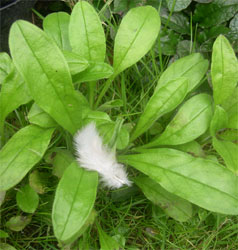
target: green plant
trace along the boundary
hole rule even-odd
[[[112,100],[108,103],[100,104],[116,78],[121,76],[123,83],[123,71],[138,62],[152,47],[158,35],[160,27],[160,19],[157,11],[149,5],[131,9],[123,19],[118,29],[114,43],[114,51],[106,53],[106,40],[101,22],[94,8],[86,2],[82,1],[75,5],[71,16],[62,12],[51,14],[44,19],[43,25],[44,31],[33,25],[24,21],[18,21],[12,25],[9,41],[12,59],[5,53],[0,54],[1,72],[0,114],[1,142],[3,146],[0,152],[0,189],[3,194],[19,183],[20,187],[17,196],[17,204],[22,211],[33,214],[38,204],[39,194],[44,193],[44,178],[37,170],[30,172],[40,162],[44,165],[54,163],[54,174],[60,178],[56,191],[52,213],[54,232],[61,246],[73,243],[94,222],[96,214],[94,207],[98,185],[98,174],[81,168],[73,156],[72,136],[88,123],[94,122],[105,143],[118,152],[118,161],[133,167],[139,171],[133,170],[129,177],[137,184],[148,199],[159,206],[170,216],[179,221],[185,221],[192,217],[194,204],[211,211],[225,214],[238,215],[237,145],[234,139],[225,138],[225,132],[238,129],[237,106],[237,84],[238,74],[237,59],[226,37],[219,36],[213,46],[211,72],[213,96],[202,92],[200,87],[210,64],[198,52],[182,58],[173,63],[161,74],[152,96],[147,95],[148,101],[141,115],[133,120],[124,120],[118,115],[114,122],[109,115],[115,107],[120,107],[122,102],[127,109],[125,100]],[[27,104],[27,115],[30,125],[22,117],[18,132],[4,131],[4,123],[6,116],[22,104]],[[109,249],[113,246],[118,249],[120,244],[103,231],[96,221],[101,248]],[[24,222],[23,227],[30,222],[31,217],[22,218],[18,216],[9,221],[8,225],[16,224],[19,231],[19,220]],[[224,161],[211,158],[204,148],[213,146]],[[64,150],[58,147],[58,140],[64,145]],[[153,138],[151,131],[154,127],[156,138]],[[96,96],[97,84],[100,89]],[[113,58],[113,67],[109,63]],[[29,172],[29,181],[26,177]]]

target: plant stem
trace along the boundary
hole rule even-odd
[[[116,75],[114,73],[110,78],[109,77],[107,81],[106,81],[104,86],[101,92],[100,93],[98,98],[96,102],[94,107],[97,108],[101,101],[103,97],[107,91],[109,89],[110,85],[114,79]]]

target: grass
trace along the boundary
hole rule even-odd
[[[139,189],[133,185],[133,187],[112,191],[99,187],[95,208],[97,215],[96,219],[106,233],[116,239],[123,245],[123,249],[155,249],[228,249],[233,250],[238,249],[238,217],[215,214],[194,206],[194,216],[189,221],[182,223],[170,218],[158,207],[149,202]],[[107,92],[101,96],[102,100],[98,105],[117,99],[122,99],[122,107],[112,108],[108,112],[113,121],[119,116],[123,118],[125,123],[134,123],[144,108],[156,85],[161,73],[165,70],[171,57],[162,56],[160,49],[157,55],[153,48],[141,61],[118,76],[109,87]],[[15,198],[17,187],[8,191],[6,199],[1,208],[1,229],[8,233],[9,237],[0,241],[13,245],[16,249],[34,250],[39,249],[59,249],[57,240],[54,236],[51,221],[51,210],[56,186],[58,181],[57,177],[51,176],[52,166],[44,159],[34,168],[49,174],[47,192],[40,196],[40,206],[32,216],[32,221],[25,229],[19,232],[13,232],[4,225],[12,216],[24,214],[16,205]],[[29,123],[26,116],[31,105],[29,104],[20,108],[9,116],[6,122],[5,127],[7,138],[12,136],[18,129],[25,126]],[[80,239],[75,244],[72,249],[99,249],[99,239],[95,223],[88,228]],[[71,136],[58,131],[49,147],[72,148]],[[91,106],[96,101],[96,97],[100,95],[105,81],[99,81],[90,91]],[[137,143],[148,141],[151,135],[148,131],[143,137],[138,138]],[[83,83],[79,88],[85,95],[88,89]],[[108,28],[114,28],[116,21],[110,22]],[[112,44],[108,43],[109,48],[112,52]],[[27,176],[22,182],[27,182]],[[166,121],[166,116],[161,122]],[[136,174],[136,171],[131,174]]]

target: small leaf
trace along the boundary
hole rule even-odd
[[[83,71],[73,76],[73,82],[76,83],[86,82],[90,81],[94,81],[110,77],[113,73],[113,68],[108,64],[100,62],[89,62],[89,66]]]
[[[194,96],[184,103],[181,107],[178,112],[172,120],[168,125],[163,133],[156,139],[148,144],[141,147],[152,147],[160,145],[177,145],[186,143],[195,139],[204,133],[205,133],[208,128],[209,127],[212,115],[212,100],[210,96],[206,94],[201,94]]]
[[[17,249],[12,246],[6,243],[0,243],[0,249],[3,250],[15,250]]]
[[[221,129],[224,128],[226,128],[228,123],[228,117],[226,112],[223,108],[218,105],[216,105],[213,117],[212,118],[210,126],[210,134],[213,136],[215,136],[216,132]]]
[[[34,125],[30,125],[20,130],[12,136],[10,140],[3,147],[0,152],[0,190],[6,190],[14,186],[19,183],[31,168],[41,159],[43,155],[46,150],[51,138],[51,136],[54,130],[52,129],[43,129]]]
[[[220,35],[214,43],[213,48],[212,56],[211,73],[213,89],[213,93],[215,104],[223,104],[232,94],[237,84],[238,80],[238,62],[235,54],[228,40],[224,36]]]
[[[106,48],[105,36],[103,28],[100,20],[97,13],[93,7],[88,2],[84,1],[79,1],[74,7],[71,15],[69,27],[69,37],[73,52],[75,52],[83,58],[89,61],[103,62],[105,58]]]
[[[6,223],[6,227],[13,231],[22,231],[31,221],[31,216],[13,216],[15,217],[11,217]]]
[[[228,141],[222,141],[218,140],[214,137],[213,136],[212,142],[213,146],[215,149],[220,155],[224,160],[227,167],[229,169],[237,175],[238,175],[238,145],[232,142]]]
[[[8,114],[19,107],[20,105],[28,103],[32,98],[31,97],[24,81],[14,66],[12,66],[12,69],[10,73],[6,76],[4,81],[2,82],[0,96],[0,127],[3,126],[5,118],[6,118]]]
[[[231,19],[237,11],[238,9],[238,4],[236,0],[234,1],[230,1],[226,0],[226,1],[221,0],[217,0],[215,1],[210,2],[212,3],[204,4],[197,4],[196,7],[193,18],[193,20],[203,27],[212,27],[227,21]]]
[[[44,128],[53,128],[57,127],[57,123],[44,111],[36,104],[34,103],[31,108],[27,116],[31,124],[34,124]]]
[[[170,11],[174,11],[177,12],[187,8],[191,2],[193,0],[166,0],[168,7],[168,8]]]
[[[54,156],[53,165],[53,169],[52,174],[60,178],[63,176],[64,172],[70,165],[74,160],[74,158],[71,152],[70,151],[61,149],[62,150],[57,151],[57,153],[55,157]]]
[[[162,74],[158,82],[156,89],[157,90],[168,83],[170,81],[180,77],[184,77],[188,79],[189,82],[188,87],[188,91],[190,91],[194,89],[200,82],[204,76],[207,70],[209,65],[207,60],[203,59],[203,58],[200,53],[195,53],[177,60],[168,67]]]
[[[191,141],[185,144],[177,145],[172,146],[173,148],[181,151],[186,152],[196,157],[204,157],[205,155],[204,151],[203,151],[202,147],[198,142],[194,141]]]
[[[81,229],[87,220],[93,208],[94,203],[96,198],[97,187],[98,181],[98,177],[97,173],[87,171],[79,167],[79,165],[74,161],[65,171],[57,187],[53,207],[52,216],[54,232],[58,240],[64,243],[70,243],[74,241],[79,235]]]
[[[39,201],[39,197],[35,190],[30,187],[29,185],[25,185],[19,190],[18,191],[16,197],[18,207],[24,212],[29,213],[34,213],[38,206]]]
[[[122,20],[115,38],[114,53],[114,62],[113,66],[115,75],[136,63],[138,61],[150,50],[158,35],[160,28],[160,18],[158,14],[157,10],[150,6],[141,6],[143,7],[132,8]]]
[[[44,30],[56,43],[60,49],[65,50],[71,50],[71,48],[69,40],[68,30],[69,26],[70,16],[68,13],[64,12],[55,12],[57,13],[52,13],[46,16],[43,21],[43,26]]]
[[[99,224],[97,224],[98,233],[99,233],[100,250],[119,250],[120,247],[117,241],[110,236],[104,232]]]
[[[197,205],[214,212],[220,213],[238,215],[238,178],[230,171],[221,165],[209,160],[192,156],[186,153],[172,149],[161,148],[159,149],[151,149],[141,154],[118,156],[119,161],[130,165],[147,175],[158,183],[169,192],[170,192]]]
[[[11,71],[12,69],[12,61],[8,54],[4,52],[0,53],[0,86],[2,83]]]
[[[149,200],[163,209],[165,213],[176,220],[182,222],[186,221],[192,217],[192,206],[190,203],[183,199],[177,196],[170,193],[163,188],[157,183],[153,180],[147,177],[143,177],[141,176],[133,179],[137,186],[139,186],[142,191]]]
[[[185,97],[187,93],[188,82],[187,78],[178,78],[167,83],[162,87],[156,90],[153,95],[148,102],[146,106],[144,111],[140,117],[135,130],[132,135],[131,140],[133,140],[146,131],[153,125],[155,121],[165,114],[171,111],[177,107],[181,103]]]
[[[45,174],[40,172],[36,170],[30,174],[29,177],[29,183],[30,187],[36,191],[37,193],[42,194],[45,192],[46,184],[47,180],[46,182],[46,175],[43,175]]]

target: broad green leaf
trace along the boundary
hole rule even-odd
[[[93,81],[110,77],[113,73],[113,68],[108,64],[100,62],[89,62],[89,66],[83,71],[73,76],[73,82],[76,83],[84,82]]]
[[[70,43],[73,51],[78,54],[83,58],[89,61],[103,62],[105,58],[106,48],[105,36],[103,28],[100,20],[97,13],[93,7],[88,2],[84,1],[79,1],[74,7],[71,15],[69,27],[69,33]]]
[[[0,243],[0,249],[3,250],[15,250],[17,249],[12,246],[6,243]]]
[[[215,136],[216,132],[221,129],[224,128],[226,128],[228,123],[228,117],[226,112],[221,106],[217,105],[216,104],[215,109],[211,122],[210,127],[210,134],[213,136]]]
[[[8,54],[4,52],[0,53],[0,86],[2,83],[8,75],[12,70],[12,61]]]
[[[87,220],[93,208],[96,196],[98,180],[98,176],[96,172],[90,172],[83,169],[74,161],[65,171],[57,187],[53,207],[52,216],[54,232],[57,239],[62,242],[66,243],[70,243],[74,241],[83,226]]]
[[[191,2],[193,0],[166,0],[168,7],[168,8],[170,11],[174,11],[177,12],[187,8]]]
[[[220,155],[224,160],[227,167],[229,169],[237,175],[238,175],[238,145],[232,142],[228,141],[222,141],[218,140],[214,137],[213,136],[212,142],[213,146],[215,149]]]
[[[53,134],[53,129],[43,129],[34,125],[30,125],[23,128],[13,135],[9,141],[3,147],[0,152],[0,190],[6,190],[14,186],[19,183],[31,168],[41,159],[43,155],[46,150],[51,138],[52,132]]]
[[[178,112],[172,120],[168,125],[165,130],[160,136],[150,143],[141,147],[149,147],[161,145],[177,145],[186,143],[191,141],[195,139],[204,133],[205,133],[208,128],[209,127],[212,115],[212,100],[210,96],[206,94],[199,94],[194,96],[184,103],[181,107]]]
[[[5,118],[6,118],[9,113],[16,109],[21,105],[27,103],[31,100],[28,89],[27,89],[24,81],[13,65],[11,71],[6,77],[4,81],[2,82],[0,94],[0,127],[3,126]]]
[[[55,43],[39,28],[25,21],[20,20],[14,23],[11,28],[9,42],[13,60],[19,71],[23,76],[27,84],[33,98],[38,106],[50,115],[58,123],[64,128],[73,134],[81,127],[83,105],[75,95],[75,93],[67,63],[62,53]]]
[[[238,129],[229,129],[225,130],[220,133],[219,134],[219,138],[224,139],[222,140],[234,141],[238,141]]]
[[[159,40],[160,38],[160,44],[158,44],[158,46],[160,45],[158,53],[161,51],[162,54],[165,55],[175,55],[176,53],[177,45],[179,41],[180,37],[177,33],[170,29],[168,30],[162,30],[160,33]]]
[[[142,191],[149,200],[155,204],[161,207],[167,215],[177,220],[182,222],[186,221],[192,217],[192,205],[187,201],[171,193],[170,193],[163,188],[157,183],[153,180],[147,177],[140,176],[133,179],[137,186],[139,186]]]
[[[39,201],[39,197],[35,190],[30,187],[30,185],[26,184],[28,185],[23,186],[21,189],[17,191],[16,198],[17,204],[20,209],[24,212],[29,213],[34,213],[38,206]]]
[[[123,106],[123,101],[120,99],[114,99],[116,100],[112,100],[104,103],[100,106],[99,106],[97,110],[100,111],[104,111],[104,112],[108,110],[110,110],[114,108],[118,108]]]
[[[36,104],[34,103],[31,108],[27,116],[31,124],[34,124],[44,128],[50,128],[57,127],[57,123],[44,111]]]
[[[158,35],[160,28],[160,18],[158,14],[157,10],[150,6],[141,6],[143,7],[132,8],[122,20],[115,38],[113,65],[115,75],[119,73],[134,64],[138,61],[150,50]]]
[[[120,246],[117,241],[110,236],[102,230],[101,226],[98,223],[97,225],[97,229],[99,234],[100,250],[119,250],[120,248]]]
[[[13,231],[17,231],[15,232],[22,231],[31,221],[31,216],[24,216],[20,215],[22,216],[15,216],[10,218],[6,223],[6,227]]]
[[[177,107],[181,103],[185,97],[187,93],[188,82],[187,78],[179,78],[169,82],[165,85],[159,89],[155,90],[153,95],[148,102],[143,113],[142,114],[137,124],[134,132],[133,132],[131,140],[133,140],[150,128],[154,123],[158,119],[163,115],[171,111]]]
[[[180,77],[185,77],[187,78],[189,82],[188,87],[188,91],[190,91],[194,89],[200,82],[204,76],[207,71],[209,66],[208,61],[203,58],[200,53],[195,53],[177,60],[168,67],[162,74],[159,80],[157,85],[156,90],[167,84],[170,81]]]
[[[0,208],[3,203],[5,198],[6,192],[7,191],[0,191]]]
[[[60,178],[62,177],[64,172],[70,165],[74,160],[74,158],[71,152],[67,150],[60,149],[57,153],[55,157],[54,156],[53,165],[53,169],[52,174]]]
[[[141,0],[132,0],[134,1],[128,0],[115,0],[113,1],[114,5],[114,9],[113,7],[114,12],[126,12],[132,8],[137,7],[140,3],[141,5]]]
[[[86,69],[89,65],[88,61],[84,59],[79,55],[70,51],[63,51],[64,56],[68,64],[70,71],[70,72],[72,76],[78,74]]]
[[[212,161],[201,158],[194,157],[186,153],[172,149],[160,148],[162,149],[155,149],[149,150],[145,153],[140,154],[119,156],[118,159],[122,162],[130,165],[147,175],[158,183],[169,192],[174,194],[195,204],[211,211],[226,214],[231,214],[238,215],[238,177],[233,174],[232,172],[225,168],[223,166]]]
[[[29,174],[29,183],[30,187],[36,191],[37,193],[42,194],[44,193],[46,188],[47,180],[48,175],[43,172],[38,172],[40,171],[36,170]]]
[[[238,129],[238,87],[236,87],[233,91],[232,95],[224,102],[222,106],[223,106],[226,111],[228,116],[228,120],[227,127],[229,128]]]
[[[225,0],[214,0],[210,3],[206,4],[198,4],[196,7],[193,18],[193,21],[197,22],[200,25],[204,27],[211,27],[225,22],[231,19],[238,10],[238,4],[236,0],[232,1]]]
[[[237,84],[238,80],[238,62],[235,54],[228,40],[224,36],[220,35],[216,40],[213,45],[212,57],[211,72],[212,81],[213,89],[213,95],[215,104],[223,104],[232,94]]]
[[[71,50],[71,46],[70,46],[68,30],[69,28],[70,15],[68,13],[64,12],[58,12],[47,15],[44,19],[43,22],[43,26],[44,30],[48,36],[50,36],[56,43],[60,49],[65,50]]]

